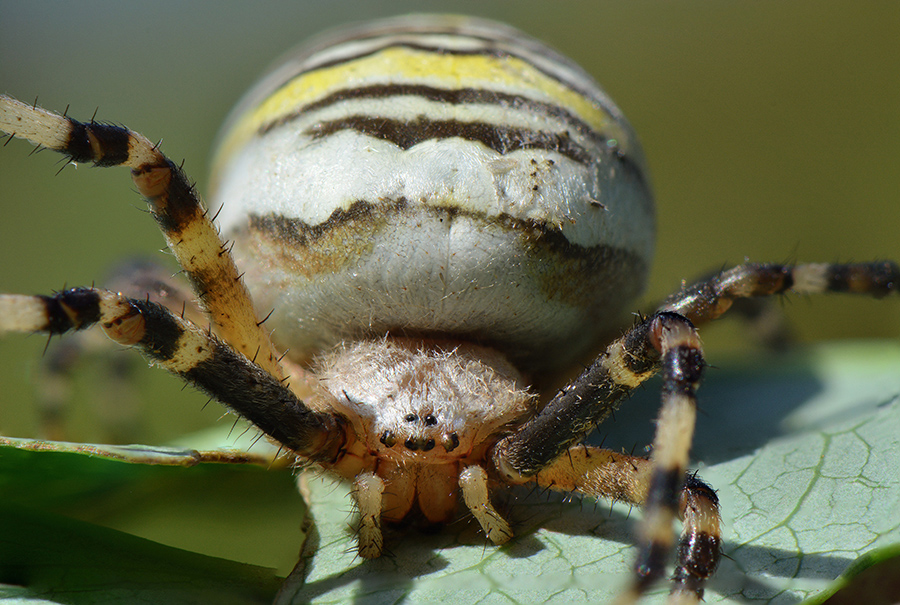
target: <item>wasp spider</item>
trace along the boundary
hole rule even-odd
[[[96,288],[73,288],[51,296],[0,297],[0,328],[7,331],[60,333],[99,324],[113,341],[131,346],[244,417],[293,456],[352,482],[359,512],[358,553],[366,559],[383,554],[382,522],[400,522],[414,508],[432,523],[454,519],[460,499],[495,545],[509,541],[514,531],[491,503],[491,490],[523,483],[635,504],[643,509],[633,580],[622,600],[635,600],[663,574],[668,555],[674,550],[673,600],[698,601],[720,557],[720,519],[715,491],[687,469],[696,410],[695,395],[705,364],[696,326],[721,316],[737,299],[785,293],[848,292],[879,296],[895,291],[900,273],[893,263],[778,265],[744,264],[684,289],[608,345],[583,373],[559,392],[539,393],[545,377],[571,366],[592,349],[643,290],[654,247],[654,207],[641,147],[623,114],[583,70],[548,47],[505,26],[471,19],[423,16],[389,20],[342,32],[309,45],[265,78],[241,103],[225,132],[215,164],[211,217],[184,173],[144,136],[120,127],[76,120],[4,97],[0,102],[0,126],[6,132],[96,166],[127,166],[214,328],[212,333],[183,318],[181,309]],[[641,383],[661,371],[663,386],[657,432],[648,459],[581,444],[583,439]],[[675,518],[683,523],[680,538],[672,535]]]

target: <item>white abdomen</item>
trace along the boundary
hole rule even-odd
[[[565,365],[582,353],[643,288],[651,259],[654,231],[652,200],[641,152],[630,126],[593,81],[570,62],[514,30],[487,22],[441,17],[415,17],[384,22],[335,38],[293,58],[250,95],[226,133],[217,163],[216,207],[220,205],[219,224],[234,241],[236,257],[263,316],[270,311],[275,340],[300,360],[340,341],[386,334],[460,336],[500,348],[525,369],[550,369]]]

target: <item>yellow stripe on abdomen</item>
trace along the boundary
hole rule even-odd
[[[624,138],[605,106],[543,73],[524,59],[508,55],[446,54],[394,45],[371,55],[302,73],[277,90],[237,122],[220,149],[217,163],[230,155],[233,150],[261,131],[312,104],[351,85],[357,87],[374,82],[405,83],[418,83],[445,89],[482,89],[521,96],[545,103],[552,103],[575,115],[598,133],[617,140]]]

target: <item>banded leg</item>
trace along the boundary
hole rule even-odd
[[[0,95],[0,130],[67,155],[74,162],[92,162],[97,166],[129,166],[132,170],[132,177],[140,193],[146,198],[171,250],[186,273],[220,335],[240,352],[277,378],[284,377],[276,351],[257,316],[226,244],[222,240],[202,204],[199,196],[184,172],[165,156],[144,136],[121,127],[93,122],[83,123]]]
[[[696,418],[696,393],[705,363],[702,354],[702,348],[694,327],[686,318],[673,313],[659,313],[651,327],[649,335],[655,350],[660,351],[663,378],[662,401],[652,448],[649,484],[639,538],[639,551],[634,568],[635,580],[629,591],[622,596],[620,603],[634,603],[664,572],[667,558],[672,549],[674,541],[672,525],[677,514],[689,458]],[[705,540],[701,547],[707,550],[703,558],[713,563],[698,570],[680,560],[673,578],[672,602],[691,603],[702,599],[705,582],[714,570],[719,556],[719,538],[717,530],[713,543]],[[678,555],[682,556],[687,545],[683,543]],[[714,513],[718,530],[718,509]],[[702,575],[693,575],[694,571],[701,571]]]
[[[116,346],[98,330],[84,330],[65,338],[49,342],[45,354],[40,361],[40,378],[37,382],[37,407],[41,416],[42,436],[56,441],[67,440],[65,419],[71,403],[71,388],[76,370],[80,364],[92,359],[101,360],[106,373],[102,380],[103,388],[92,391],[89,399],[98,412],[104,434],[110,437],[104,442],[117,443],[132,443],[140,426],[139,414],[141,395],[133,390],[132,375],[138,364],[133,356],[123,356]],[[134,298],[158,303],[196,325],[207,324],[206,316],[196,303],[187,283],[172,274],[172,270],[146,259],[133,259],[115,267],[103,284],[104,288]]]
[[[880,298],[900,289],[900,269],[894,262],[880,261],[871,263],[837,264],[814,263],[797,265],[767,264],[752,263],[738,266],[686,288],[668,298],[659,310],[679,313],[697,325],[716,319],[729,309],[735,300],[742,298],[759,297],[790,292],[802,294],[843,293],[862,294]]]
[[[804,293],[847,292],[880,297],[900,289],[900,269],[890,261],[843,265],[811,264],[792,266],[769,264],[748,264],[726,271],[670,297],[657,313],[642,321],[608,347],[586,371],[554,397],[536,417],[496,445],[492,457],[495,470],[509,482],[527,482],[559,458],[618,407],[622,400],[636,387],[662,367],[664,371],[663,403],[653,449],[654,476],[649,480],[650,490],[644,504],[647,511],[641,534],[641,551],[636,568],[637,580],[626,598],[637,598],[662,571],[662,556],[672,541],[669,523],[674,514],[692,437],[696,387],[703,365],[702,353],[691,323],[703,323],[721,316],[736,299],[790,292]],[[695,600],[702,595],[704,577],[694,577],[684,565],[675,574],[674,600]],[[678,552],[694,549],[698,544],[682,544]],[[713,562],[717,559],[717,544],[716,554],[706,557]]]
[[[654,477],[653,464],[650,460],[590,446],[572,446],[567,453],[536,474],[533,479],[540,486],[568,493],[577,492],[590,497],[607,499],[645,507]],[[683,525],[676,556],[675,579],[677,584],[685,587],[689,596],[702,586],[702,581],[712,575],[718,563],[721,537],[717,495],[711,488],[691,473],[685,477],[678,501],[677,514]]]
[[[105,290],[80,288],[63,291],[53,296],[0,295],[0,331],[62,333],[100,323],[108,336],[117,343],[138,348],[152,361],[197,387],[250,421],[272,438],[298,454],[312,460],[333,460],[344,441],[344,428],[334,415],[313,411],[279,380],[208,332],[200,329],[156,303],[131,298]]]
[[[808,264],[794,266],[773,264],[747,264],[720,273],[707,280],[686,288],[669,298],[655,315],[641,321],[623,336],[615,341],[577,378],[558,393],[534,419],[524,425],[513,435],[499,442],[494,451],[494,465],[510,482],[526,481],[576,443],[581,441],[596,425],[610,415],[631,391],[660,369],[660,350],[651,341],[654,323],[663,312],[678,313],[696,325],[716,319],[726,311],[735,299],[791,292],[805,293],[842,292],[866,294],[878,298],[900,289],[900,269],[889,261],[846,265]]]
[[[592,366],[548,403],[538,416],[496,446],[493,457],[495,468],[512,483],[529,481],[572,451],[571,446],[616,408],[624,396],[659,369],[663,370],[662,403],[650,463],[649,477],[645,478],[646,496],[642,498],[644,513],[639,539],[639,553],[635,569],[636,581],[623,598],[625,603],[635,600],[664,572],[666,556],[675,544],[671,525],[679,511],[679,501],[687,466],[696,413],[695,393],[704,365],[701,346],[694,327],[686,318],[672,312],[659,312],[640,323],[624,336],[610,345]],[[676,577],[672,595],[688,596],[687,602],[701,598],[706,577],[690,576],[690,565],[679,564],[687,577]],[[718,541],[706,544],[710,550],[703,558],[714,561],[718,559]]]

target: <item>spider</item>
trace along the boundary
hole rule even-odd
[[[720,317],[736,299],[791,293],[851,292],[881,297],[895,290],[900,271],[894,263],[826,264],[744,264],[685,287],[609,344],[578,377],[557,392],[546,385],[592,350],[643,290],[654,247],[654,208],[640,145],[622,113],[584,71],[556,52],[506,26],[472,19],[419,16],[378,22],[320,39],[292,57],[248,94],[227,126],[214,168],[213,214],[208,213],[184,172],[144,136],[115,125],[78,121],[5,97],[0,98],[0,129],[98,167],[127,165],[213,328],[199,327],[162,296],[131,296],[94,287],[69,289],[50,296],[0,296],[0,330],[57,334],[98,324],[114,342],[130,346],[247,419],[300,464],[313,464],[352,483],[358,511],[357,553],[368,560],[384,553],[382,523],[403,521],[414,509],[432,523],[450,522],[462,502],[494,545],[506,543],[514,531],[491,502],[491,491],[520,483],[631,503],[644,509],[633,576],[621,602],[636,601],[664,573],[668,554],[674,550],[673,601],[699,601],[720,557],[720,522],[716,492],[687,468],[696,410],[696,392],[705,364],[696,326]],[[659,371],[663,384],[657,432],[647,459],[581,443],[638,386]],[[671,528],[676,517],[684,528],[677,538]]]

